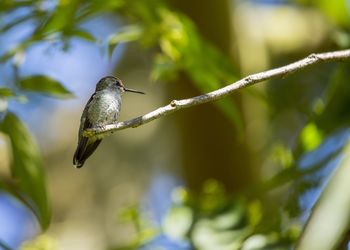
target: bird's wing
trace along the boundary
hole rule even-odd
[[[93,94],[87,103],[82,115],[80,128],[79,135],[78,145],[76,151],[74,155],[73,162],[74,165],[79,168],[82,167],[85,161],[96,149],[102,140],[100,139],[89,138],[84,136],[83,135],[84,130],[91,128],[93,128],[93,126],[87,114],[90,106],[95,94]]]
[[[92,124],[89,119],[88,114],[89,109],[94,98],[96,93],[94,93],[90,98],[85,106],[85,107],[82,114],[80,123],[79,136],[79,141],[83,136],[83,131],[89,128],[92,128]]]

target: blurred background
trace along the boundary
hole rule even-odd
[[[82,169],[73,168],[72,159],[76,145],[81,113],[100,78],[110,74],[121,78],[126,86],[146,92],[145,96],[124,94],[120,120],[127,120],[151,111],[176,99],[188,98],[223,87],[246,75],[285,65],[313,53],[344,49],[350,46],[350,2],[345,0],[257,0],[253,1],[223,0],[218,1],[134,0],[1,0],[0,5],[0,211],[0,249],[62,249],[67,250],[126,249],[199,249],[203,250],[264,249],[291,249],[298,239],[315,203],[331,175],[342,161],[349,136],[350,106],[349,62],[319,64],[288,76],[264,82],[240,91],[219,101],[182,110],[139,127],[118,131],[104,140]],[[347,249],[348,238],[342,236],[334,249]],[[344,207],[349,215],[350,204]]]

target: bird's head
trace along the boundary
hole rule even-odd
[[[126,92],[130,92],[142,94],[146,94],[145,93],[137,90],[126,88],[123,84],[121,80],[116,77],[112,76],[105,76],[107,77],[103,77],[97,84],[96,87],[96,91],[100,91],[102,90],[109,89],[113,91],[118,91],[121,93]]]

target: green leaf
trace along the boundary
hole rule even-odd
[[[164,219],[163,224],[163,229],[165,233],[165,234],[174,239],[184,239],[190,230],[191,227],[193,223],[194,217],[194,216],[193,212],[191,208],[187,206],[175,206],[174,208],[173,206]]]
[[[37,92],[48,95],[53,96],[60,98],[69,98],[73,96],[71,92],[70,92],[59,82],[47,76],[41,75],[32,75],[34,76],[30,76],[20,79],[20,80],[18,84],[21,89],[28,91],[32,91]]]
[[[58,1],[58,4],[51,16],[44,22],[42,26],[37,29],[35,33],[37,34],[44,35],[48,35],[53,33],[72,30],[74,29],[73,25],[76,25],[75,17],[77,10],[79,6],[79,0],[72,0],[68,1]]]
[[[310,151],[316,149],[321,143],[323,139],[323,135],[322,133],[314,123],[308,123],[303,129],[300,136],[301,136],[301,142],[305,151]]]
[[[97,41],[95,37],[89,32],[81,29],[77,29],[72,32],[72,35],[78,37],[87,41],[94,42],[96,42]]]
[[[116,46],[120,43],[133,41],[137,40],[141,37],[142,31],[142,29],[138,26],[134,25],[130,25],[130,26],[125,27],[120,31],[112,35],[108,40],[108,54],[110,58],[112,54]]]
[[[12,176],[21,200],[31,209],[38,219],[42,229],[44,230],[49,226],[51,214],[48,202],[45,177],[41,156],[38,148],[34,140],[25,126],[13,113],[9,112],[0,125],[0,130],[4,133],[8,135],[11,143],[12,155],[12,160],[10,166]]]
[[[11,97],[15,96],[15,93],[11,90],[8,88],[4,87],[0,87],[0,97],[5,98]]]

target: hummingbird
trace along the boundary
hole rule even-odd
[[[124,92],[130,92],[142,94],[146,93],[137,90],[126,88],[123,84],[121,80],[113,76],[105,76],[97,83],[95,91],[88,101],[83,111],[80,122],[80,126],[78,136],[78,144],[73,159],[73,163],[76,168],[81,168],[87,159],[96,149],[103,139],[97,136],[93,137],[86,137],[83,135],[84,129],[101,128],[106,125],[116,123],[118,119],[121,107],[121,97]]]

